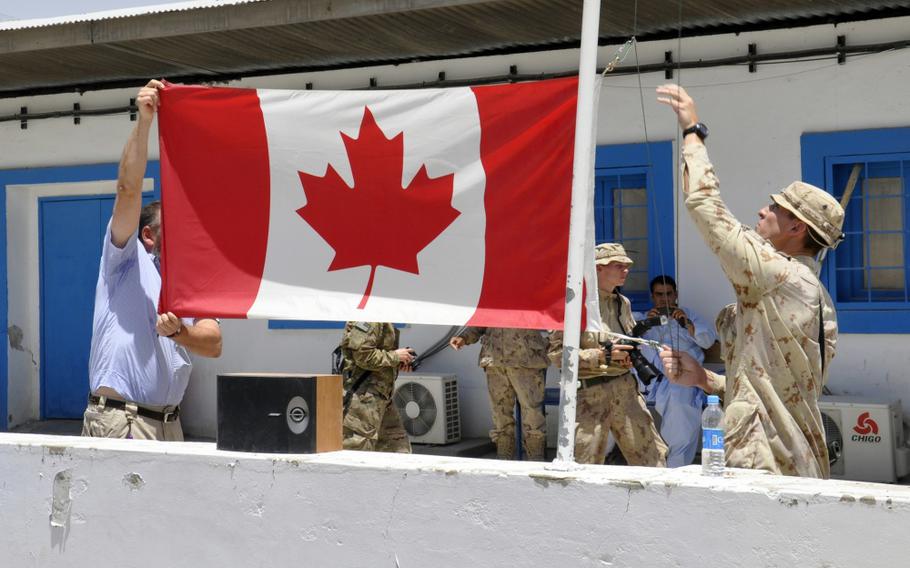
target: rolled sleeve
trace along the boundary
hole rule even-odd
[[[707,393],[722,396],[725,394],[726,377],[712,371],[705,369],[707,377]]]
[[[486,331],[486,327],[466,327],[462,333],[459,336],[463,338],[466,345],[470,345],[476,343],[483,336]]]
[[[358,329],[345,330],[348,335],[347,345],[351,352],[351,356],[356,366],[364,370],[376,371],[387,368],[398,368],[400,364],[400,358],[394,350],[387,350],[380,348],[380,326],[374,324],[370,326],[369,332],[364,332]]]

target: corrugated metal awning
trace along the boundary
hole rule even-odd
[[[181,2],[175,2],[93,12],[65,15],[54,17],[22,20],[14,19],[0,21],[0,32],[8,30],[29,29],[76,23],[107,20],[185,11],[258,2],[268,0],[190,0]]]
[[[79,90],[137,84],[149,77],[167,77],[179,80],[212,80],[257,75],[565,47],[577,45],[581,18],[581,0],[224,0],[171,4],[77,16],[0,24],[0,96]],[[688,35],[823,22],[910,14],[910,1],[845,0],[683,0],[681,29]],[[634,24],[635,0],[611,0],[602,7],[601,42],[625,40],[637,29],[639,38],[675,37],[679,28],[679,4],[673,0],[638,0],[637,28]]]

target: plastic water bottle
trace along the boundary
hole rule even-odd
[[[707,399],[708,405],[704,411],[702,417],[703,446],[701,457],[703,475],[714,476],[722,476],[724,472],[725,457],[724,450],[724,415],[718,395],[709,395]]]

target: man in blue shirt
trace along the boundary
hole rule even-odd
[[[84,416],[83,435],[98,437],[183,440],[178,407],[187,386],[192,365],[189,353],[211,357],[220,357],[222,341],[219,323],[213,319],[183,320],[172,313],[157,314],[157,307],[161,283],[158,259],[161,240],[160,201],[142,207],[142,183],[147,163],[149,133],[158,105],[161,82],[153,80],[140,90],[136,100],[139,112],[138,122],[127,142],[120,163],[117,190],[112,216],[104,239],[95,302],[89,373],[91,393]]]
[[[669,447],[667,467],[677,467],[691,464],[699,445],[701,430],[701,415],[705,400],[705,392],[698,388],[682,386],[663,379],[652,384],[646,398],[655,405],[655,409],[661,416],[660,434]],[[667,318],[667,324],[653,326],[642,336],[674,347],[693,356],[700,364],[704,362],[704,349],[711,347],[717,338],[713,325],[690,310],[679,307],[677,285],[672,277],[663,275],[655,277],[650,284],[653,307],[647,314],[638,313],[634,314],[636,321],[663,316]],[[642,354],[663,373],[664,369],[656,350],[647,346],[641,346]]]

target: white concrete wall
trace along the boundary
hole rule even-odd
[[[643,567],[647,566],[812,567],[906,566],[906,529],[910,524],[910,488],[850,482],[802,480],[740,470],[725,479],[703,478],[696,467],[673,470],[588,465],[567,473],[548,470],[542,464],[347,452],[312,455],[272,455],[219,452],[211,445],[0,434],[0,549],[4,566],[77,568],[120,565],[135,568],[170,566],[434,567],[499,566]]]
[[[905,95],[910,79],[910,49],[874,55],[849,57],[845,66],[829,60],[761,66],[751,75],[744,66],[682,71],[682,82],[698,100],[701,119],[711,126],[710,150],[722,182],[722,191],[735,214],[747,223],[768,200],[768,194],[801,175],[799,138],[803,132],[910,126],[910,108]],[[225,355],[216,362],[199,362],[187,395],[186,424],[190,433],[214,435],[214,375],[220,371],[253,370],[328,370],[330,352],[338,338],[338,331],[268,331],[263,322],[225,322]],[[126,116],[83,119],[78,127],[69,119],[33,121],[25,132],[15,123],[0,123],[0,168],[114,162],[132,125]],[[451,79],[505,74],[512,63],[523,73],[567,71],[577,67],[577,51],[563,51],[418,63],[245,80],[243,86],[301,89],[309,81],[318,89],[340,89],[366,86],[372,76],[385,86],[434,80],[441,70]],[[674,57],[686,60],[717,58],[746,53],[748,43],[756,42],[760,52],[832,46],[842,33],[851,45],[907,39],[910,17],[890,20],[686,39],[679,54],[675,40],[643,44],[638,49],[642,64],[662,62],[664,50],[674,50]],[[904,335],[842,335],[829,386],[837,392],[910,399],[909,357]],[[682,211],[678,211],[678,269],[682,301],[710,317],[733,296],[728,283]],[[645,140],[638,81],[635,76],[608,76],[601,96],[598,144],[640,142]],[[482,375],[475,365],[476,351],[443,354],[427,363],[426,371],[457,373],[461,380],[465,435],[482,436],[490,425]],[[134,89],[0,100],[0,114],[16,113],[23,104],[32,111],[68,109],[77,101],[86,109],[126,104]],[[643,75],[645,116],[649,140],[676,140],[676,124],[671,112],[654,102],[653,87],[664,82],[662,72]],[[444,328],[420,327],[405,329],[403,339],[418,349],[433,342]],[[601,66],[611,58],[616,47],[603,47],[600,53]],[[25,377],[10,375],[10,391],[20,389]],[[158,156],[153,132],[152,157]],[[10,307],[22,300],[10,295]],[[634,65],[634,54],[624,64]],[[10,248],[22,245],[10,240]]]

